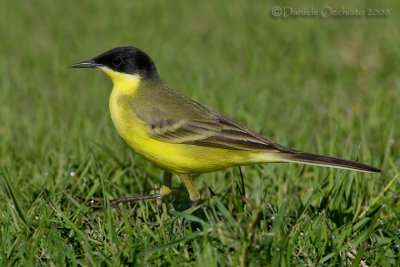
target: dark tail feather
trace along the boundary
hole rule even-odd
[[[364,164],[352,161],[331,157],[319,155],[309,153],[297,152],[299,153],[285,153],[279,154],[285,162],[293,162],[306,164],[323,166],[337,168],[347,169],[360,171],[365,172],[381,172],[381,170],[371,166]]]

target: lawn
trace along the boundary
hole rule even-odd
[[[326,8],[370,11],[388,9],[390,14],[382,16],[304,17],[273,18],[270,11],[276,4],[262,1],[44,1],[3,0],[0,4],[0,266],[124,265],[263,266],[267,265],[330,266],[400,265],[400,62],[399,3],[395,1],[338,3],[279,4],[297,10]],[[135,154],[116,133],[108,112],[108,98],[113,84],[101,71],[68,69],[69,65],[92,57],[114,47],[124,45],[137,46],[154,58],[161,77],[171,87],[281,144],[298,150],[355,160],[381,168],[382,175],[294,164],[267,164],[233,168],[199,176],[195,182],[203,197],[197,210],[189,210],[189,196],[181,183],[175,178],[173,194],[159,205],[154,201],[136,202],[116,210],[110,207],[93,207],[76,201],[74,197],[106,199],[152,193],[159,189],[162,170]]]

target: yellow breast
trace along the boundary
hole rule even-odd
[[[146,129],[145,125],[128,106],[121,103],[121,98],[125,97],[134,97],[135,94],[140,84],[140,76],[136,74],[135,75],[118,73],[108,69],[103,71],[107,73],[113,80],[114,86],[109,99],[109,107],[112,120],[118,132],[122,138],[132,146],[134,143],[141,142],[142,140],[147,138]]]

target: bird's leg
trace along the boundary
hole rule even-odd
[[[123,198],[119,198],[110,200],[109,202],[111,207],[118,208],[119,203],[126,203],[136,201],[154,199],[160,199],[163,197],[160,193],[156,193],[156,194],[143,195],[131,197]],[[88,199],[87,201],[90,205],[97,206],[101,206],[105,204],[105,201],[101,200],[92,199]],[[82,203],[86,201],[84,198],[81,198],[77,196],[74,196],[75,199]]]
[[[200,195],[199,191],[195,188],[191,179],[189,175],[187,174],[179,174],[180,179],[182,180],[186,187],[189,193],[190,199],[192,201],[191,206],[191,208],[195,207],[199,201],[200,199]]]
[[[114,199],[110,200],[110,206],[117,208],[119,204],[124,203],[126,203],[136,201],[154,199],[161,199],[163,196],[159,193],[154,194],[144,195],[131,197]]]
[[[164,172],[163,184],[162,185],[160,189],[160,193],[145,195],[136,196],[132,197],[122,198],[113,199],[109,201],[110,205],[111,206],[118,209],[118,205],[122,203],[126,203],[136,201],[144,200],[155,199],[159,200],[170,195],[171,191],[171,186],[172,174],[169,172]],[[102,200],[101,200],[90,199],[86,201],[91,205],[95,205],[100,206],[105,204],[106,203]],[[78,201],[82,203],[85,202],[85,199],[75,196],[74,198],[78,200]]]
[[[200,199],[200,195],[199,191],[195,188],[191,179],[189,175],[187,174],[179,174],[179,178],[182,180],[186,187],[189,193],[190,198],[191,202],[191,207],[189,208],[192,208],[196,206]],[[182,222],[182,226],[185,226],[187,223],[187,221],[185,217]]]
[[[160,196],[162,197],[157,200],[157,204],[160,206],[162,202],[162,198],[167,197],[171,192],[172,174],[171,172],[165,171],[163,173],[162,184],[160,188]]]

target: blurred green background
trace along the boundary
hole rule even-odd
[[[0,6],[0,204],[1,263],[7,265],[34,263],[38,265],[79,264],[183,264],[256,265],[269,263],[308,264],[367,263],[394,264],[399,262],[399,241],[400,95],[399,3],[395,1],[313,2],[302,3],[253,1],[21,1],[2,0]],[[122,214],[109,208],[96,211],[73,200],[71,196],[111,198],[148,193],[159,184],[160,170],[131,152],[117,134],[109,117],[108,98],[113,83],[103,73],[89,70],[70,70],[69,65],[95,56],[113,47],[126,45],[140,47],[153,58],[164,81],[178,91],[230,117],[277,142],[294,149],[357,160],[383,169],[382,176],[287,164],[273,164],[242,168],[246,195],[255,205],[242,204],[238,187],[240,176],[237,168],[201,176],[196,182],[207,207],[216,207],[227,221],[221,221],[218,211],[210,215],[204,210],[196,212],[188,221],[202,220],[199,229],[181,226],[182,216],[168,212],[172,209],[183,211],[188,198],[184,190],[178,190],[159,210],[154,202],[134,203]],[[270,12],[275,5],[300,10],[330,6],[334,9],[363,10],[366,14],[390,10],[388,16],[320,17],[304,17],[274,18]],[[216,195],[211,196],[206,183]]]

